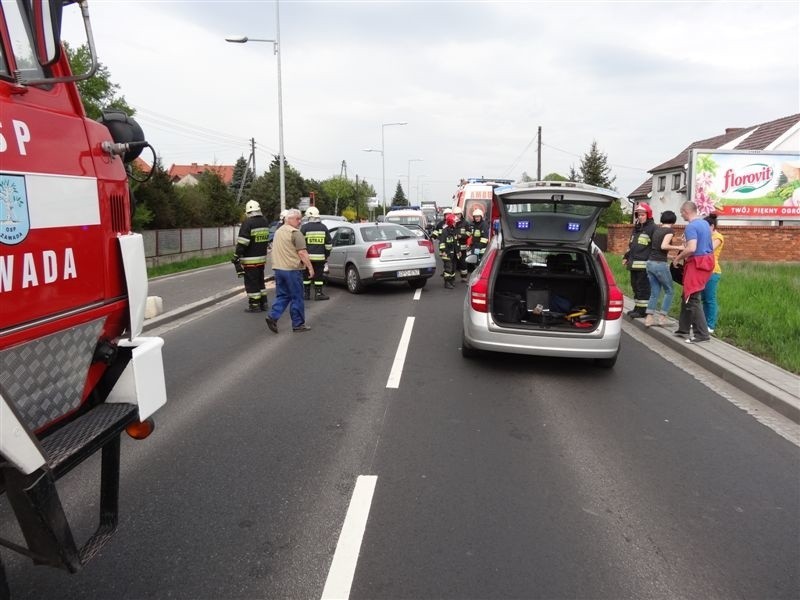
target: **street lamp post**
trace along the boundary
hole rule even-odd
[[[410,206],[411,204],[411,162],[421,162],[424,160],[417,158],[408,159],[408,200]]]
[[[227,42],[235,43],[260,42],[268,42],[273,44],[273,52],[277,59],[277,77],[278,111],[279,147],[279,174],[280,196],[280,208],[282,212],[286,207],[285,164],[282,103],[282,89],[280,41],[280,28],[279,1],[276,0],[276,39],[270,39],[250,38],[246,36],[228,37],[225,38]]]
[[[383,213],[386,214],[386,201],[385,178],[385,128],[388,126],[398,126],[407,125],[407,122],[394,122],[392,123],[385,123],[381,125],[382,130],[381,137],[381,146],[382,168],[382,193]]]

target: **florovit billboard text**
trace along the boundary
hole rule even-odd
[[[790,220],[800,219],[800,152],[766,152],[739,150],[713,150],[693,149],[690,156],[689,199],[696,203],[701,214],[716,213],[727,218]]]

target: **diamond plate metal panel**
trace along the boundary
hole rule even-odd
[[[25,426],[32,430],[36,430],[79,406],[88,368],[91,362],[98,338],[102,329],[103,319],[99,319],[0,352],[0,386],[19,412]]]

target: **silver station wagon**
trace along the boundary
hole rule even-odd
[[[381,282],[405,281],[413,289],[423,288],[436,270],[436,260],[432,241],[420,237],[406,227],[395,223],[344,223],[331,231],[332,249],[327,263],[329,281],[343,283],[352,294],[362,293],[366,286]]]
[[[463,314],[462,355],[472,357],[483,351],[594,359],[600,367],[614,367],[620,349],[623,296],[602,253],[592,240],[597,221],[603,209],[620,199],[618,192],[573,182],[525,182],[495,188],[494,202],[500,216],[500,230],[491,240],[483,259],[469,279]]]

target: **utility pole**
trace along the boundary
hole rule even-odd
[[[542,148],[541,133],[542,127],[538,125],[538,133],[537,156],[537,181],[542,181],[541,168],[541,146]]]
[[[243,190],[247,176],[247,172],[251,162],[252,161],[253,178],[255,178],[255,142],[254,138],[251,138],[251,152],[248,158],[246,166],[245,171],[242,176],[237,194],[236,203],[239,204],[240,202]]]
[[[355,186],[354,201],[356,213],[356,223],[359,219],[359,176],[360,175],[356,174],[355,179]]]

